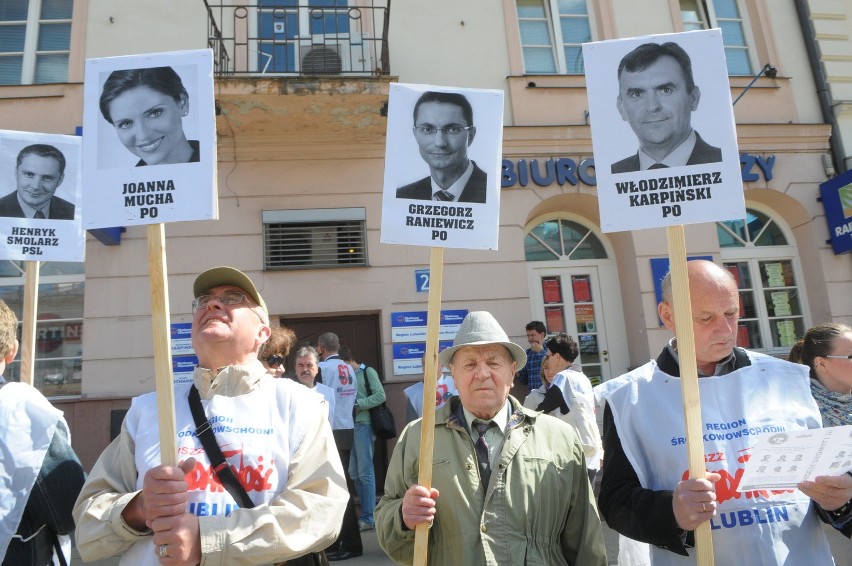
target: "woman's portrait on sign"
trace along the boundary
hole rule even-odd
[[[193,67],[185,70],[183,78],[172,66],[155,67],[115,70],[107,74],[100,93],[99,107],[101,115],[114,131],[114,140],[120,142],[124,155],[127,151],[136,158],[135,167],[200,162],[200,142],[196,139],[189,139],[186,127],[195,120],[191,118],[193,103],[186,85],[196,86]],[[100,169],[127,166],[128,162],[115,155],[121,147],[102,138],[99,156]]]

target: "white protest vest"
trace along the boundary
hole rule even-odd
[[[302,441],[305,433],[303,415],[321,410],[322,397],[291,379],[261,379],[259,388],[248,394],[234,397],[216,396],[211,400],[202,400],[217,442],[253,502],[257,505],[269,502],[287,486],[290,459]],[[208,458],[194,432],[195,427],[187,399],[191,383],[175,386],[175,406],[177,429],[178,463],[194,457],[197,461],[195,471],[186,476],[189,487],[189,511],[199,516],[228,515],[239,507],[212,471]],[[152,393],[135,398],[126,417],[127,430],[136,442],[135,459],[138,472],[137,489],[142,489],[145,471],[160,464],[156,394]],[[120,564],[124,566],[159,566],[150,537],[134,544],[122,557]]]
[[[578,432],[587,462],[587,468],[596,470],[600,468],[600,461],[603,457],[603,450],[600,432],[596,421],[594,395],[590,380],[583,373],[570,369],[566,369],[556,374],[552,381],[552,386],[556,386],[562,393],[565,401],[569,408],[569,412],[563,416],[558,409],[550,413],[575,427]]]
[[[451,396],[459,394],[458,393],[452,376],[446,376],[442,375],[436,382],[436,389],[435,408],[441,408]],[[423,390],[424,386],[422,381],[405,389],[404,394],[415,410],[418,416],[422,418]]]
[[[751,449],[761,434],[821,427],[821,418],[809,388],[807,368],[753,352],[748,352],[752,365],[722,376],[703,377],[699,379],[705,458],[708,471],[719,473],[723,477],[716,484],[718,511],[711,524],[716,565],[829,565],[833,563],[829,549],[810,499],[797,490],[738,492],[738,485]],[[630,373],[634,377],[607,397],[624,450],[635,470],[643,487],[654,490],[670,490],[689,475],[680,379],[664,374],[653,361]],[[695,550],[686,558],[667,550],[651,547],[653,565],[676,565],[695,564]]]
[[[355,373],[350,365],[335,355],[334,357],[318,363],[322,377],[322,383],[334,390],[336,399],[332,421],[332,430],[354,429],[354,419],[353,412],[357,395],[357,387]]]
[[[0,444],[2,455],[0,459],[0,562],[5,555],[11,540],[17,531],[27,502],[59,422],[64,421],[62,413],[48,402],[43,395],[30,385],[10,381],[0,389]],[[70,537],[59,536],[66,560],[70,561]]]

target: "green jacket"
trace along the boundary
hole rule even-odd
[[[583,448],[573,427],[558,419],[523,408],[516,399],[509,397],[513,410],[502,451],[492,473],[486,494],[480,481],[474,445],[466,426],[459,399],[455,397],[436,412],[432,486],[439,491],[435,520],[429,532],[428,562],[435,565],[498,566],[533,564],[552,566],[565,565],[606,566],[606,554],[601,525],[588,479]],[[412,564],[415,534],[403,525],[401,510],[403,494],[416,482],[418,474],[421,419],[408,425],[401,434],[390,463],[383,496],[375,511],[376,527],[381,547],[398,564]]]
[[[377,406],[386,401],[386,395],[381,382],[377,373],[373,368],[361,364],[360,368],[355,372],[357,388],[355,424],[371,424],[369,409]],[[365,384],[365,369],[366,371],[366,377],[369,381],[372,394],[368,397]]]

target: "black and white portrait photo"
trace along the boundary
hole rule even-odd
[[[478,249],[496,249],[500,198],[500,169],[502,157],[503,92],[498,90],[470,89],[391,83],[389,99],[381,242]]]
[[[195,67],[180,68],[186,80],[171,66],[130,69],[122,69],[102,74],[103,82],[99,99],[100,114],[113,131],[104,138],[104,129],[100,128],[99,163],[101,168],[127,167],[129,158],[133,160],[136,167],[181,163],[195,163],[200,161],[199,139],[188,139],[187,129],[197,130],[196,120],[189,117],[193,106],[191,97],[185,85],[196,86]],[[126,152],[121,152],[118,145],[110,142],[109,135],[114,136]]]
[[[213,95],[212,54],[208,49],[196,50],[102,58],[87,60],[84,89],[83,179],[92,190],[85,193],[87,213],[82,220],[86,229],[217,218],[215,113]]]
[[[84,261],[85,240],[81,218],[81,138],[77,136],[0,130],[0,243],[0,259],[47,261]]]
[[[601,224],[603,232],[628,230],[740,218],[745,212],[734,116],[721,33],[718,29],[585,43],[583,49]]]
[[[426,91],[418,99],[413,109],[412,131],[422,158],[429,167],[430,175],[397,189],[396,198],[462,202],[485,203],[487,191],[487,175],[468,155],[468,149],[474,141],[476,134],[473,109],[467,98],[461,93]]]
[[[622,58],[618,68],[619,89],[616,105],[621,118],[630,125],[639,143],[638,151],[611,165],[612,174],[669,167],[718,162],[722,160],[721,149],[708,144],[692,126],[691,117],[700,105],[701,92],[694,80],[691,59],[684,49],[674,42],[648,42],[638,46]]]
[[[15,160],[14,177],[14,190],[0,197],[0,216],[31,219],[74,220],[75,204],[56,195],[57,190],[64,181],[66,166],[66,158],[61,150],[50,144],[38,143],[25,146],[19,151]]]

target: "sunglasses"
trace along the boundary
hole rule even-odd
[[[276,367],[285,364],[285,357],[278,355],[272,355],[266,358],[267,364],[271,367]]]

